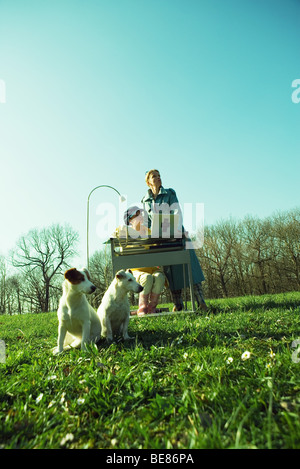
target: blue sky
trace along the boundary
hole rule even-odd
[[[1,165],[0,206],[1,220],[0,253],[6,256],[19,237],[33,228],[41,228],[56,223],[69,223],[80,235],[80,261],[85,262],[86,204],[88,194],[93,187],[102,184],[111,185],[127,197],[128,204],[139,202],[146,191],[144,173],[148,168],[160,169],[164,186],[174,188],[181,203],[204,203],[206,225],[230,217],[239,219],[249,214],[265,217],[278,210],[287,210],[299,205],[300,143],[299,133],[300,105],[292,102],[292,81],[300,78],[300,2],[295,0],[53,0],[0,0],[0,80],[5,83],[5,103],[0,101],[0,147]],[[98,189],[91,198],[91,253],[105,241],[96,235],[96,226],[102,222],[96,207],[105,202],[118,205],[118,196],[110,189]]]

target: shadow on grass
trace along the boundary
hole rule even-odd
[[[271,303],[267,303],[260,308],[248,309],[243,311],[239,310],[239,314],[236,320],[221,310],[215,315],[211,315],[211,320],[209,320],[209,316],[203,317],[201,321],[197,321],[197,327],[189,326],[176,329],[165,323],[161,325],[161,329],[158,324],[151,326],[146,324],[142,329],[130,332],[136,336],[136,341],[124,346],[128,347],[132,347],[137,344],[142,345],[146,350],[152,346],[161,347],[205,347],[213,347],[218,345],[231,344],[248,340],[255,339],[263,341],[273,340],[280,341],[288,341],[291,334],[291,322],[293,322],[293,335],[300,334],[300,324],[296,325],[293,320],[293,312],[296,308],[293,306],[287,309],[291,309],[291,314],[287,324],[286,319],[281,317],[280,313],[275,313],[275,316],[267,314],[263,315],[263,313],[271,312]],[[244,317],[243,313],[255,313]],[[196,318],[196,315],[189,315],[192,317]]]
[[[201,330],[197,335],[192,337],[183,331],[181,331],[180,335],[174,332],[159,331],[155,332],[147,330],[137,333],[135,341],[125,342],[119,345],[126,349],[133,348],[137,346],[142,346],[145,350],[149,350],[152,347],[164,347],[175,348],[190,347],[203,348],[208,347],[213,348],[217,346],[233,344],[251,339],[256,339],[262,341],[276,340],[277,341],[288,341],[284,327],[276,331],[271,331],[265,332],[254,330],[245,330],[245,328],[238,328],[233,331],[229,329],[218,330],[206,329]]]
[[[235,301],[231,299],[227,300],[222,300],[225,302],[219,303],[219,300],[210,300],[208,303],[209,308],[209,312],[214,314],[221,313],[240,311],[241,312],[247,312],[254,311],[259,313],[267,311],[272,309],[276,309],[295,310],[300,308],[300,300],[291,300],[286,302],[269,299],[270,300],[263,299],[259,300],[256,296],[251,302],[251,299],[245,302],[243,300],[239,301]]]
[[[281,341],[291,334],[291,324],[293,323],[293,333],[298,334],[297,326],[293,319],[299,316],[300,310],[300,294],[296,292],[293,299],[293,294],[282,295],[270,295],[241,297],[218,300],[208,300],[209,312],[184,313],[165,316],[147,317],[130,322],[130,335],[134,336],[133,341],[117,342],[118,346],[127,349],[131,349],[137,346],[142,346],[146,351],[152,347],[201,347],[212,347],[223,344],[230,344],[255,338],[264,341],[271,339]],[[282,312],[288,312],[289,319],[284,319],[281,323]],[[237,313],[229,317],[229,313]],[[102,342],[101,347],[107,347]],[[285,323],[288,321],[289,326]]]

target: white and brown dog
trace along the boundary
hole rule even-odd
[[[81,349],[85,350],[87,342],[97,342],[101,336],[101,327],[100,320],[96,312],[88,302],[85,294],[91,294],[97,289],[90,280],[89,272],[86,269],[80,270],[73,268],[66,271],[64,275],[65,279],[63,283],[63,294],[60,301],[57,313],[59,322],[58,329],[58,345],[53,351],[54,354],[60,353],[65,350],[71,347],[79,347],[81,344]]]
[[[108,343],[112,342],[114,336],[122,336],[124,340],[129,339],[128,330],[128,325],[130,317],[130,307],[127,293],[131,291],[139,294],[144,289],[135,279],[131,271],[128,269],[126,270],[121,270],[117,272],[114,279],[104,295],[97,312],[101,322],[101,333],[104,338],[105,336]]]

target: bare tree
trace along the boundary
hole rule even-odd
[[[105,251],[96,251],[93,255],[90,260],[90,273],[92,281],[95,285],[97,289],[94,295],[90,298],[92,304],[96,309],[100,304],[103,296],[105,292],[109,286],[113,278],[112,271],[112,263],[110,253],[109,254]]]
[[[15,275],[8,277],[6,284],[6,311],[9,315],[18,312],[20,315],[24,311],[25,303],[24,299],[22,295],[22,283],[20,280],[20,276]]]
[[[263,294],[269,293],[270,273],[270,265],[275,259],[278,253],[274,251],[273,235],[272,222],[268,219],[262,220],[252,217],[246,217],[244,220],[244,232],[242,233],[242,237],[246,245],[249,263],[252,267],[252,275],[256,280],[258,289],[258,293]]]
[[[229,292],[228,289],[228,284],[233,274],[231,266],[231,258],[233,250],[237,243],[236,236],[237,229],[236,224],[232,219],[227,221],[221,221],[215,225],[205,228],[205,234],[204,243],[202,256],[208,261],[209,269],[209,275],[211,278],[213,273],[218,279],[218,284],[224,297],[228,297]]]
[[[40,311],[46,312],[49,311],[50,295],[50,291],[56,276],[62,272],[62,270],[69,266],[68,262],[76,253],[75,246],[78,241],[78,233],[73,230],[70,226],[52,225],[51,227],[40,230],[35,229],[30,231],[26,236],[21,237],[17,243],[16,249],[11,253],[11,261],[14,267],[21,269],[21,272],[25,274],[29,288],[27,292],[28,298],[32,298],[32,301],[36,303]]]
[[[286,290],[296,289],[300,289],[300,209],[295,209],[288,212],[280,212],[276,214],[272,220],[274,236],[274,239],[278,245],[279,253],[276,265],[275,273],[281,286]]]
[[[206,297],[213,298],[223,296],[234,296],[238,295],[276,293],[300,289],[300,209],[297,208],[286,212],[281,212],[262,220],[256,217],[247,216],[237,223],[231,220],[220,222],[205,228],[204,247],[197,252],[199,257],[206,280],[204,287]]]

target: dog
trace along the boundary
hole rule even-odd
[[[122,336],[124,340],[131,339],[128,334],[128,327],[130,316],[130,307],[127,293],[131,291],[139,294],[144,289],[135,279],[130,269],[125,270],[121,270],[117,272],[114,279],[105,293],[98,309],[97,314],[100,319],[101,325],[101,335],[106,338],[107,343],[112,343],[114,336]]]
[[[60,353],[65,350],[71,347],[77,348],[81,345],[81,350],[86,350],[86,344],[89,342],[97,342],[101,336],[101,325],[100,320],[96,312],[88,302],[85,295],[93,293],[96,289],[95,285],[90,280],[89,272],[85,269],[79,270],[72,268],[66,271],[64,275],[65,279],[63,283],[63,294],[60,300],[57,313],[59,322],[58,329],[58,339],[57,348],[53,349],[54,354]]]

